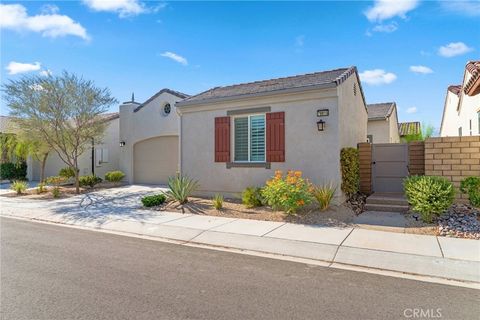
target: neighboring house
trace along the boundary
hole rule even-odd
[[[452,85],[448,87],[444,105],[441,127],[440,132],[440,136],[463,136],[480,135],[480,61],[471,61],[466,64],[464,72],[463,81],[461,85]]]
[[[132,101],[123,103],[120,107],[120,145],[120,168],[126,175],[126,179],[129,183],[146,184],[166,184],[169,177],[174,176],[179,170],[179,116],[176,111],[175,103],[188,97],[188,95],[168,89],[162,89],[142,104]]]
[[[399,123],[399,129],[398,129],[401,141],[402,141],[409,135],[417,135],[421,134],[421,126],[420,122],[402,122],[404,123]]]
[[[340,159],[340,150],[344,147],[357,147],[357,143],[366,141],[367,131],[367,109],[356,66],[334,70],[214,88],[176,103],[180,118],[180,168],[181,172],[200,182],[200,193],[209,194],[219,192],[236,195],[248,186],[261,186],[274,175],[275,170],[299,170],[315,184],[332,182],[340,189],[341,182]]]
[[[367,135],[369,143],[396,143],[400,142],[400,139],[398,127],[398,120],[396,102],[389,102],[385,103],[367,104],[368,118],[368,126]]]
[[[88,175],[94,173],[103,179],[106,172],[114,170],[118,170],[119,166],[119,114],[116,112],[102,115],[108,123],[103,138],[99,141],[94,141],[93,149],[91,143],[86,147],[86,151],[79,157],[79,169],[81,175]],[[59,170],[68,166],[63,162],[55,151],[51,151],[48,156],[45,168],[45,177],[54,176],[58,175]],[[41,162],[30,157],[27,160],[27,179],[35,181],[40,180]],[[7,132],[14,133],[11,117],[0,116],[0,132]]]

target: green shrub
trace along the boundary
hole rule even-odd
[[[443,211],[450,207],[453,202],[455,191],[452,183],[442,177],[430,176],[413,176],[405,178],[404,182],[404,187],[406,196],[413,210],[421,214],[423,221],[428,222],[432,222],[434,215],[441,215]]]
[[[223,195],[219,194],[215,194],[212,200],[213,207],[217,210],[221,210],[223,207],[223,203],[224,199]]]
[[[15,182],[14,180],[10,187],[13,190],[19,195],[25,192],[28,187],[28,183],[26,181],[16,180]]]
[[[65,177],[59,176],[52,176],[50,177],[49,177],[45,180],[47,184],[52,185],[57,187],[61,184],[66,182],[67,179]]]
[[[143,197],[141,200],[143,206],[147,207],[151,207],[160,205],[164,203],[166,199],[166,196],[163,194],[155,194],[157,195],[152,195]]]
[[[288,171],[284,177],[281,171],[276,171],[274,177],[266,182],[266,186],[262,190],[262,195],[268,205],[272,207],[275,211],[279,209],[284,211],[288,214],[295,213],[300,208],[307,204],[311,203],[313,187],[309,182],[302,178],[302,171]]]
[[[341,189],[348,197],[350,197],[355,194],[359,191],[360,178],[359,173],[359,154],[357,148],[342,148],[340,156],[342,178]]]
[[[75,169],[71,167],[66,167],[59,170],[59,176],[63,177],[67,179],[74,178],[75,176]]]
[[[105,180],[111,182],[120,182],[125,176],[125,174],[121,171],[110,171],[105,174]]]
[[[197,190],[199,185],[197,181],[191,179],[187,176],[177,174],[176,176],[170,177],[168,181],[168,185],[169,189],[166,194],[171,199],[177,201],[181,204],[188,202],[188,198],[191,194]]]
[[[21,162],[17,163],[7,162],[8,163],[4,163],[0,164],[0,178],[3,180],[11,180],[9,181],[18,180],[24,180],[26,179],[27,171],[27,166],[26,162]]]
[[[40,194],[46,192],[46,190],[45,183],[39,183],[37,186],[36,192],[38,193],[36,194]]]
[[[336,187],[331,183],[327,184],[323,184],[325,185],[315,187],[313,194],[319,205],[321,211],[324,211],[328,209],[336,191]]]
[[[263,205],[263,200],[261,190],[261,188],[255,187],[247,187],[242,193],[242,203],[248,208],[258,207]]]
[[[473,177],[468,177],[461,181],[460,190],[463,193],[468,195],[469,197],[470,204],[476,207],[480,207],[480,177],[475,177],[471,176]]]
[[[79,183],[81,187],[85,187],[88,186],[92,188],[97,184],[102,182],[102,180],[100,177],[93,175],[86,175],[88,176],[83,176],[79,177]]]
[[[58,186],[54,186],[52,190],[52,194],[54,198],[56,198],[60,197],[61,191],[60,193],[60,188]]]

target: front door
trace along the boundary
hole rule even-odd
[[[393,143],[388,144],[372,144],[372,169],[373,191],[378,193],[382,192],[393,193],[403,193],[403,179],[409,175],[408,168],[408,144]]]

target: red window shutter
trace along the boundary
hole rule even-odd
[[[215,120],[215,162],[230,162],[230,117],[216,117]]]
[[[285,112],[274,112],[272,113],[267,113],[266,116],[266,153],[267,162],[285,162]]]

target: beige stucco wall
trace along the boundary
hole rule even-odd
[[[119,118],[109,121],[102,138],[95,144],[95,148],[104,148],[108,149],[108,161],[94,167],[95,174],[103,179],[106,172],[120,169],[119,168]],[[49,155],[45,167],[45,177],[54,176],[58,175],[60,169],[67,167],[67,166],[61,159],[56,152],[52,151]],[[79,158],[78,164],[80,172],[80,175],[88,175],[92,173],[91,150],[91,144],[88,144],[85,148],[84,152]],[[32,180],[40,180],[40,165],[39,161],[35,161],[32,165]]]
[[[124,104],[120,106],[120,141],[125,141],[125,146],[120,148],[120,168],[126,175],[126,180],[132,184],[134,180],[134,145],[141,141],[155,137],[164,136],[179,136],[179,118],[174,103],[182,99],[165,91],[151,101],[135,113],[134,109],[139,106],[135,104]],[[163,107],[166,103],[170,103],[171,107],[171,113],[166,116],[163,112]]]
[[[312,182],[317,184],[331,181],[340,186],[340,169],[339,165],[340,135],[338,101],[336,88],[293,94],[284,94],[267,97],[240,100],[192,107],[186,106],[179,108],[181,113],[181,171],[200,182],[200,192],[211,194],[217,192],[235,194],[250,186],[263,186],[266,180],[273,176],[275,170],[301,170]],[[271,112],[285,111],[285,163],[271,163],[271,169],[259,168],[226,168],[226,163],[214,163],[214,117],[227,116],[227,110],[259,107],[271,107]],[[329,109],[329,116],[324,118],[327,126],[324,132],[318,132],[316,123],[318,119],[316,115],[318,109]]]
[[[368,135],[372,135],[373,139],[372,143],[390,143],[390,122],[386,119],[381,119],[377,120],[369,120],[368,123],[368,127],[367,132]]]
[[[441,129],[440,136],[446,137],[447,136],[458,136],[460,126],[462,129],[462,136],[480,135],[479,121],[480,103],[480,94],[473,96],[466,95],[462,90],[459,97],[453,93],[447,90]],[[471,76],[470,72],[465,72],[463,86],[467,83]],[[460,105],[457,111],[458,103]]]

